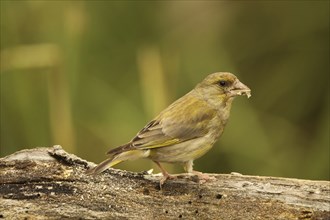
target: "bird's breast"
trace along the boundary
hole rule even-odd
[[[198,158],[205,154],[205,153],[211,149],[216,140],[215,141],[214,137],[206,136],[189,140],[184,142],[169,146],[158,148],[151,149],[150,153],[149,158],[156,161],[161,162],[173,163],[184,162]]]

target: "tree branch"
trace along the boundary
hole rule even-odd
[[[84,171],[93,164],[64,151],[59,145],[51,148],[38,148],[20,151],[0,159],[0,218],[11,219],[61,219],[65,218],[96,219],[244,219],[330,219],[330,182],[271,177],[248,176],[237,174],[214,174],[215,180],[200,185],[194,176],[182,175],[177,179],[167,181],[160,190],[159,185],[159,176],[146,173],[136,173],[114,169],[110,169],[97,176],[87,176]]]

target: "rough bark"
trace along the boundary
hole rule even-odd
[[[89,176],[85,174],[86,169],[94,164],[67,153],[59,145],[51,148],[39,148],[20,151],[12,155],[0,159],[0,218],[11,219],[176,219],[180,218],[185,219],[330,219],[330,182],[271,177],[249,176],[237,174],[214,174],[215,180],[200,185],[194,176],[180,175],[177,179],[167,181],[160,190],[159,183],[160,176],[144,173],[135,173],[114,169],[110,169],[97,176]]]

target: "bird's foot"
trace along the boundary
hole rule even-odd
[[[176,177],[169,174],[161,165],[158,161],[154,161],[158,166],[161,170],[163,175],[163,177],[160,181],[160,189],[162,189],[162,185],[164,184],[167,179],[175,179]]]
[[[199,182],[200,183],[202,184],[208,181],[212,181],[217,179],[216,178],[205,173],[200,172],[198,171],[194,171],[193,169],[192,173],[196,175],[197,175]]]
[[[171,179],[176,179],[176,176],[171,175],[167,173],[163,173],[163,176],[161,180],[160,181],[160,187],[161,189],[166,180]]]

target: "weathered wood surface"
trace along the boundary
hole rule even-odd
[[[168,180],[160,190],[159,185],[159,176],[111,169],[100,175],[94,177],[85,175],[86,168],[93,164],[67,153],[59,145],[52,148],[39,148],[20,151],[12,155],[0,159],[0,218],[9,219],[179,219],[319,219],[330,219],[330,181],[316,181],[271,177],[247,176],[236,174],[213,174],[216,180],[202,184],[197,183],[194,177],[183,175],[174,180]]]

